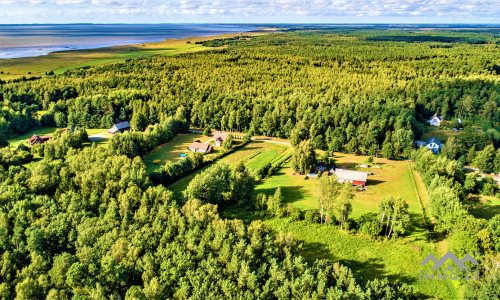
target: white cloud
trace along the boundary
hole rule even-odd
[[[202,20],[212,22],[247,20],[271,21],[276,20],[288,20],[292,22],[298,18],[309,22],[345,20],[362,21],[366,18],[390,20],[394,18],[401,20],[416,18],[440,22],[443,16],[449,19],[464,21],[489,20],[498,23],[497,19],[500,15],[500,0],[355,0],[204,0],[58,0],[0,0],[0,11],[22,15],[23,11],[20,6],[36,8],[48,15],[57,10],[62,10],[64,15],[70,16],[79,15],[82,11],[91,16],[103,18],[110,14],[133,16],[134,20],[141,21],[152,21],[155,16],[169,15],[186,22]]]

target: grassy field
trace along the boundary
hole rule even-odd
[[[169,161],[176,161],[181,159],[180,154],[187,154],[191,152],[187,149],[190,144],[197,140],[205,142],[211,139],[210,137],[204,136],[202,134],[192,133],[187,134],[179,134],[170,142],[160,146],[145,156],[144,157],[144,162],[146,165],[148,172],[153,172],[166,162]],[[152,164],[154,160],[160,160],[160,164],[156,165]]]
[[[302,244],[301,254],[309,260],[320,259],[331,259],[351,268],[357,280],[365,280],[388,277],[391,282],[398,280],[412,286],[418,298],[432,298],[436,296],[447,299],[455,299],[459,298],[457,290],[450,281],[418,281],[418,275],[421,268],[419,264],[430,252],[437,256],[442,255],[436,245],[420,241],[410,242],[403,240],[388,241],[381,239],[377,240],[358,234],[350,234],[340,231],[337,226],[333,226],[314,224],[308,224],[303,221],[293,222],[286,219],[271,218],[262,221],[275,232],[291,232],[295,238]]]
[[[377,213],[380,200],[384,197],[389,195],[400,196],[408,202],[411,215],[412,223],[408,236],[413,239],[427,239],[427,229],[424,223],[428,221],[423,219],[421,204],[425,207],[427,203],[427,197],[426,190],[418,174],[414,171],[410,171],[409,163],[405,161],[392,161],[381,158],[376,159],[377,164],[381,168],[355,168],[356,164],[363,163],[367,158],[363,156],[339,154],[336,158],[337,165],[348,169],[373,173],[368,178],[368,183],[365,191],[357,191],[352,202],[353,210],[351,216],[355,218],[367,213]],[[292,175],[291,163],[287,163],[275,175],[259,184],[256,188],[256,192],[262,192],[269,195],[273,194],[277,187],[281,186],[285,201],[302,210],[318,209],[318,205],[315,190],[316,178],[307,178],[302,175]]]
[[[242,148],[216,161],[224,162],[234,166],[237,163],[241,161],[250,169],[258,168],[272,162],[275,157],[268,153],[272,153],[278,155],[285,151],[289,151],[288,147],[272,143],[255,141],[246,145]],[[210,166],[205,166],[205,167],[197,171],[192,174],[181,179],[168,187],[169,190],[173,191],[178,200],[181,195],[183,190],[188,186],[190,182],[195,176],[209,167]]]
[[[28,77],[33,76],[45,76],[46,72],[54,71],[54,73],[59,74],[72,69],[82,67],[121,62],[128,59],[145,58],[157,55],[164,55],[168,56],[200,51],[211,50],[216,48],[205,47],[200,44],[194,44],[198,41],[231,37],[239,35],[253,35],[262,33],[251,33],[242,33],[226,34],[209,37],[195,37],[184,39],[169,39],[159,42],[103,48],[59,52],[37,57],[16,58],[0,60],[0,79],[5,80],[15,79],[24,76]]]

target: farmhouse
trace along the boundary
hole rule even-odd
[[[437,116],[435,113],[428,121],[429,124],[433,126],[440,126],[440,125],[443,120],[444,119],[440,116]]]
[[[366,186],[367,182],[367,174],[368,173],[349,170],[341,169],[339,169],[339,168],[335,170],[334,174],[338,179],[339,182],[349,182],[353,184],[354,185]]]
[[[114,124],[112,128],[109,131],[108,129],[108,133],[113,134],[118,133],[122,133],[125,131],[131,130],[130,129],[130,125],[128,121],[124,121],[126,122],[122,122]]]
[[[416,141],[415,143],[417,148],[419,148],[423,146],[427,147],[427,148],[435,153],[439,153],[440,151],[443,147],[443,145],[437,138],[433,137],[425,141]]]
[[[221,147],[224,140],[228,137],[229,133],[220,131],[216,131],[214,134],[214,139],[217,147]]]
[[[48,141],[52,136],[53,135],[49,135],[39,136],[35,134],[29,139],[29,143],[31,147],[32,146],[35,144],[42,144]]]
[[[194,142],[188,147],[189,150],[194,152],[209,153],[212,151],[212,146],[206,143],[202,143],[202,142],[198,140]]]

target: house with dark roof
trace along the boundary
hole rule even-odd
[[[112,128],[109,131],[108,129],[108,133],[113,134],[118,133],[122,133],[126,131],[129,131],[131,127],[128,121],[124,121],[126,122],[122,122],[114,124]]]
[[[364,186],[363,187],[367,185],[367,177],[368,173],[356,171],[337,168],[334,173],[334,174],[338,179],[338,181],[342,183],[346,182],[350,182],[354,185]]]
[[[30,148],[31,147],[35,144],[42,144],[46,142],[51,138],[52,138],[52,135],[49,135],[39,136],[35,134],[29,139]]]
[[[198,140],[194,142],[187,148],[191,151],[196,152],[207,153],[211,153],[212,149],[212,146],[206,143],[202,143],[202,142]]]
[[[221,147],[224,140],[228,137],[229,133],[220,131],[216,131],[214,134],[214,140],[217,147]]]
[[[437,138],[433,137],[425,141],[415,141],[416,147],[419,148],[423,146],[427,147],[430,150],[437,154],[437,153],[441,153],[440,152],[443,147],[443,145]]]

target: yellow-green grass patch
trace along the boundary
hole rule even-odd
[[[378,168],[374,167],[368,168],[357,168],[356,165],[365,161],[367,157],[350,154],[339,154],[335,157],[337,166],[352,170],[373,173],[368,178],[366,190],[355,192],[355,196],[351,203],[353,208],[351,217],[356,218],[367,213],[377,213],[380,200],[390,195],[401,197],[408,202],[412,223],[406,235],[412,239],[427,239],[427,228],[425,224],[421,206],[417,196],[418,192],[425,208],[427,201],[426,191],[421,180],[420,176],[411,176],[409,161],[393,161],[381,158],[376,158]],[[316,179],[293,173],[290,162],[278,170],[272,177],[267,179],[256,187],[256,192],[261,192],[271,196],[279,185],[281,187],[285,203],[289,203],[301,210],[315,209],[319,208],[315,191]],[[415,188],[414,179],[417,188]]]

